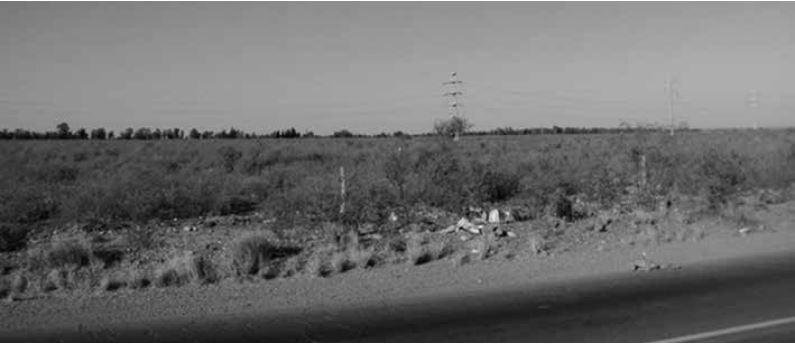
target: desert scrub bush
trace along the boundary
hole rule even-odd
[[[725,205],[730,195],[737,191],[745,180],[745,174],[742,166],[743,164],[741,157],[733,151],[728,154],[723,154],[712,148],[702,156],[701,166],[701,177],[703,190],[705,190],[710,209],[716,210]]]
[[[110,274],[112,275],[107,275],[102,278],[99,283],[99,290],[104,291],[115,291],[120,289],[126,287],[128,282],[124,279],[114,274]]]
[[[485,260],[496,254],[497,248],[494,237],[489,234],[485,234],[487,235],[482,235],[475,239],[472,251],[477,259],[481,260]]]
[[[433,237],[419,233],[410,233],[406,241],[406,255],[410,264],[417,265],[421,265],[436,260],[444,258],[453,253],[452,246],[443,238]]]
[[[249,233],[242,236],[233,243],[231,248],[232,256],[232,267],[234,272],[239,276],[255,275],[263,271],[267,273],[272,273],[264,270],[275,268],[275,260],[280,260],[298,254],[301,250],[297,247],[275,244],[276,239],[275,236],[262,233]]]
[[[9,297],[11,290],[11,284],[9,280],[9,279],[4,276],[3,276],[1,277],[0,278],[0,299],[4,299],[8,297]]]
[[[304,268],[306,272],[312,276],[321,277],[328,277],[334,272],[334,268],[332,264],[331,259],[338,250],[337,245],[327,244],[314,249]]]
[[[16,225],[0,223],[0,252],[9,252],[18,250],[25,247],[27,240],[27,230],[20,225]]]
[[[217,281],[219,276],[211,261],[207,257],[196,255],[191,252],[187,252],[173,257],[161,266],[156,269],[154,275],[155,285],[159,287],[180,286],[188,283],[195,282],[201,284],[213,283]]]
[[[401,147],[397,149],[393,149],[393,152],[388,155],[383,164],[383,169],[386,177],[393,187],[397,189],[400,202],[405,202],[406,198],[406,188],[413,171],[413,162],[411,156]]]
[[[154,230],[147,228],[136,227],[125,232],[122,239],[125,246],[131,249],[142,250],[148,250],[159,246],[160,242],[158,239]]]
[[[146,271],[136,269],[136,270],[131,271],[127,278],[127,286],[133,289],[143,289],[149,287],[152,283],[152,279],[149,273],[145,272]]]
[[[11,276],[0,278],[0,298],[4,298],[8,301],[15,301],[21,299],[23,295],[28,289],[29,285],[29,281],[27,277],[21,271]]]
[[[509,171],[505,171],[494,168],[492,168],[485,171],[480,177],[478,188],[479,197],[482,201],[489,202],[498,202],[507,200],[520,192],[520,183],[521,177],[516,173]]]
[[[43,253],[46,264],[51,268],[67,268],[74,269],[90,265],[92,260],[92,246],[85,237],[77,236],[76,237],[54,238],[50,246]]]
[[[218,153],[221,158],[224,169],[229,173],[233,172],[238,161],[242,158],[243,154],[240,150],[233,146],[223,146],[218,149]]]
[[[72,283],[69,282],[72,278],[70,271],[64,269],[57,268],[49,270],[51,271],[46,274],[41,283],[42,283],[41,287],[43,291],[48,292],[57,290],[61,290],[68,289]]]

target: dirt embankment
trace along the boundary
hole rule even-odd
[[[737,208],[744,218],[741,222],[715,218],[703,218],[683,225],[677,222],[676,215],[638,214],[614,221],[605,231],[594,230],[592,223],[560,224],[565,230],[555,230],[554,224],[545,230],[540,222],[520,222],[503,226],[517,236],[495,238],[484,246],[478,237],[472,238],[462,232],[429,234],[432,243],[443,239],[453,245],[449,253],[419,264],[406,252],[374,267],[354,266],[350,269],[322,276],[300,272],[287,278],[226,278],[212,284],[189,283],[180,287],[105,290],[96,288],[63,290],[26,296],[0,305],[0,315],[5,331],[59,327],[79,327],[101,329],[104,324],[146,322],[161,319],[195,319],[208,316],[229,316],[262,312],[270,314],[306,312],[336,307],[379,304],[389,305],[397,301],[441,295],[474,293],[508,287],[570,281],[577,278],[615,273],[651,273],[658,268],[684,268],[696,262],[787,250],[795,246],[795,201],[762,206],[755,204]]]

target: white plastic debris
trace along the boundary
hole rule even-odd
[[[392,222],[396,222],[398,219],[397,215],[393,212],[391,212],[389,216],[389,221]]]
[[[488,218],[488,222],[491,223],[500,223],[500,217],[499,210],[495,209],[492,209],[489,213]]]
[[[749,227],[745,227],[738,230],[739,233],[744,236],[751,232],[751,228]]]
[[[456,228],[460,230],[465,230],[470,232],[474,234],[480,234],[480,230],[473,224],[468,220],[465,218],[461,218],[456,225]]]
[[[455,232],[458,229],[456,225],[451,225],[441,230],[440,233],[444,234],[449,233]]]
[[[504,222],[507,223],[514,222],[515,220],[510,210],[505,210],[504,213]]]

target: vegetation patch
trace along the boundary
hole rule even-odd
[[[286,258],[300,253],[300,248],[275,244],[273,238],[260,233],[250,233],[243,236],[234,242],[231,248],[232,252],[232,263],[234,272],[240,276],[255,275],[274,266],[275,260],[282,260]]]
[[[50,247],[44,252],[46,262],[50,268],[78,268],[87,266],[91,263],[92,255],[92,250],[89,242],[84,238],[74,238],[64,238],[54,239]]]
[[[211,261],[204,256],[196,255],[191,252],[187,252],[173,257],[161,266],[155,270],[154,277],[155,286],[162,287],[179,286],[193,282],[201,284],[213,283],[217,281],[219,276]]]

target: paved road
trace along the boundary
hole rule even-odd
[[[57,329],[47,333],[0,333],[1,341],[291,341],[446,342],[517,342],[588,342],[684,340],[699,341],[776,341],[791,342],[795,339],[795,251],[791,254],[779,254],[691,266],[683,269],[621,274],[563,284],[535,285],[488,293],[427,300],[418,299],[397,304],[373,305],[367,308],[327,310],[302,314],[274,314],[263,311],[263,315],[218,319],[205,319],[188,323],[136,324],[90,332],[82,329]]]

